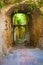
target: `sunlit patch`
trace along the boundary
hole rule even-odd
[[[25,25],[27,23],[26,16],[25,14],[21,13],[16,13],[15,15],[14,13],[13,20],[13,24],[16,25]]]

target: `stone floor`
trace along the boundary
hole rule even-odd
[[[14,51],[12,52],[14,53],[11,53],[5,56],[1,59],[0,60],[0,65],[43,65],[43,50],[37,49],[38,48],[34,49],[18,49]]]

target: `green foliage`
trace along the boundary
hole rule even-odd
[[[26,24],[26,15],[21,13],[16,13],[18,14],[14,14],[13,19],[13,24],[18,25],[22,25]]]
[[[27,12],[27,14],[31,14],[31,12],[33,9],[38,10],[41,12],[40,7],[42,7],[43,5],[43,0],[37,0],[36,2],[31,0],[28,0],[30,1],[25,2],[29,4],[28,8],[30,12]],[[37,1],[37,5],[36,3]]]
[[[29,6],[28,7],[29,12],[27,12],[27,14],[31,14],[31,10],[32,11],[34,10],[32,9],[39,10],[39,8],[36,4],[36,3],[31,0],[31,1],[28,2]]]
[[[3,4],[0,0],[0,10],[3,6]]]
[[[35,3],[31,3],[29,7],[28,5],[29,10],[37,9],[37,7]]]

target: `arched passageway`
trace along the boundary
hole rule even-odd
[[[40,23],[41,20],[40,20],[40,11],[38,9],[34,9],[31,11],[31,10],[29,10],[29,7],[31,5],[23,3],[23,4],[16,4],[9,7],[8,8],[6,12],[6,17],[7,17],[7,23],[9,23],[8,29],[7,29],[10,35],[7,34],[9,38],[8,43],[13,44],[14,43],[15,46],[15,42],[14,42],[16,39],[18,39],[19,37],[24,37],[22,36],[22,33],[24,34],[22,31],[24,31],[25,32],[24,29],[26,29],[29,33],[27,34],[27,38],[28,40],[25,40],[22,44],[25,45],[29,47],[29,46],[35,47],[38,46],[39,43],[39,37],[40,37],[40,26],[42,25]],[[27,17],[26,21],[29,23],[23,26],[27,26],[21,31],[21,30],[19,31],[19,29],[15,28],[15,30],[13,30],[15,26],[21,26],[21,24],[19,25],[19,24],[17,24],[17,22],[16,22],[16,24],[14,24],[15,22],[14,20],[16,15],[16,21],[19,21],[19,15],[21,15],[22,14],[24,16],[25,19]],[[14,33],[14,31],[16,32],[16,31],[19,31],[18,33]],[[22,21],[23,18],[21,17],[21,20],[20,21]],[[12,25],[12,22],[13,22],[14,26]],[[19,36],[16,37],[15,34]],[[17,15],[18,15],[18,19],[17,19]],[[18,22],[21,23],[21,22]],[[25,15],[27,15],[25,16]],[[23,28],[21,27],[21,28]],[[19,40],[21,40],[19,39]],[[10,42],[9,41],[10,40]],[[40,21],[39,20],[40,20]],[[8,25],[8,24],[7,24]],[[17,24],[17,25],[16,25]],[[19,28],[20,28],[20,27]],[[27,28],[27,29],[26,29]],[[9,30],[8,29],[9,29]],[[17,29],[17,30],[16,29]],[[16,31],[15,31],[16,30]],[[22,32],[22,33],[21,32]],[[18,37],[18,38],[17,37]],[[11,43],[10,43],[11,42]]]

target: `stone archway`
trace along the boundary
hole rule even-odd
[[[26,3],[18,4],[18,3],[14,5],[10,5],[9,8],[8,6],[6,11],[5,14],[6,18],[5,23],[6,23],[4,32],[5,31],[7,31],[3,34],[5,34],[5,38],[6,38],[5,42],[3,44],[5,44],[6,42],[6,44],[8,47],[12,45],[13,41],[13,35],[12,37],[13,32],[12,31],[11,20],[11,16],[13,13],[19,11],[17,12],[22,12],[26,14],[30,17],[31,18],[29,18],[31,22],[29,24],[29,29],[28,27],[30,34],[30,39],[29,44],[27,43],[28,48],[29,46],[29,45],[33,47],[37,47],[39,43],[37,42],[39,42],[40,32],[41,22],[40,15],[40,11],[35,9],[32,10],[30,15],[29,13],[28,15],[29,10],[28,8],[29,4],[24,4]]]
[[[18,9],[18,13],[23,13],[27,15],[28,10],[27,6],[28,8],[28,4],[17,4],[17,6],[13,5],[14,6],[10,6],[12,7],[8,9],[6,13],[7,17],[7,18],[10,23],[9,26],[10,24],[11,28],[9,28],[11,32],[12,39],[11,43],[12,42],[13,45],[13,29],[11,23],[13,22],[11,21],[13,13],[16,13]],[[25,8],[27,8],[26,10],[25,12]],[[25,5],[26,5],[26,6],[25,7]],[[7,13],[8,13],[8,14],[7,15]],[[28,14],[28,16],[29,16],[29,15]]]

